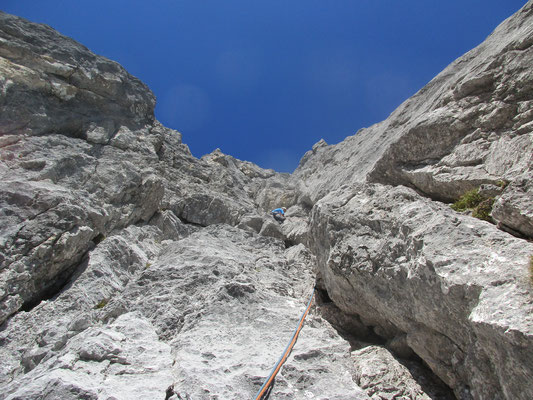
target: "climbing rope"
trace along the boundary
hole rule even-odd
[[[256,395],[255,400],[262,400],[266,398],[270,393],[271,388],[275,378],[277,374],[288,357],[294,345],[303,326],[303,323],[310,309],[313,298],[314,297],[315,289],[313,289],[306,308],[302,314],[299,323],[294,332],[289,342],[280,358],[275,365]]]

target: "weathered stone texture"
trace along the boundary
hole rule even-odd
[[[155,97],[142,82],[130,75],[117,63],[96,55],[83,46],[71,39],[60,35],[50,27],[29,22],[0,12],[0,83],[2,98],[0,109],[2,116],[0,123],[0,133],[37,135],[60,133],[74,137],[88,137],[97,142],[108,141],[122,124],[137,126],[153,121],[153,110],[155,106]]]
[[[467,191],[486,183],[497,184],[500,180],[532,179],[533,129],[533,75],[530,62],[533,57],[533,4],[530,0],[522,10],[501,24],[482,44],[454,62],[416,94],[405,102],[385,121],[360,131],[337,145],[328,146],[321,140],[304,157],[295,173],[312,203],[341,185],[366,181],[412,187],[429,197],[442,201],[454,201]],[[499,213],[503,225],[517,226],[505,218],[513,212]]]
[[[408,188],[377,185],[360,185],[355,187],[343,187],[325,197],[314,207],[311,222],[311,247],[317,256],[321,275],[330,297],[345,313],[359,316],[366,326],[371,326],[376,334],[387,339],[406,335],[408,346],[427,363],[438,376],[454,389],[459,398],[522,398],[533,395],[519,383],[530,378],[533,365],[529,356],[533,343],[533,324],[528,265],[533,245],[498,230],[494,225],[465,216],[450,213],[448,206],[424,199]]]
[[[142,227],[132,227],[106,238],[91,252],[79,276],[53,301],[43,302],[30,313],[19,313],[10,320],[1,336],[3,399],[38,398],[48,392],[73,398],[80,393],[90,393],[93,398],[164,398],[168,390],[183,397],[202,398],[217,396],[228,398],[249,398],[257,391],[289,339],[305,304],[301,300],[310,294],[313,283],[311,271],[305,269],[311,257],[303,245],[286,250],[282,242],[224,225],[218,225],[202,229],[178,240],[159,241],[164,236],[158,228],[148,225]],[[320,317],[313,315],[289,360],[279,377],[273,395],[304,399],[311,395],[342,399],[367,399],[366,395],[352,381],[348,344]],[[18,356],[22,350],[22,365]]]
[[[154,96],[142,83],[119,66],[49,28],[0,12],[0,393],[0,399],[108,399],[252,398],[282,351],[315,283],[318,297],[295,349],[276,381],[271,398],[386,399],[450,398],[450,392],[426,382],[420,359],[461,399],[533,399],[529,383],[533,378],[533,312],[529,264],[533,252],[532,167],[533,145],[533,84],[531,66],[533,43],[533,0],[520,11],[499,26],[485,42],[456,61],[386,119],[331,147],[321,140],[304,157],[293,175],[277,173],[221,153],[218,149],[200,159],[193,157],[179,133],[163,126],[153,118]],[[454,211],[445,203],[480,185],[484,197],[495,197],[491,224]],[[269,214],[271,208],[287,206],[287,220],[280,226]],[[360,340],[380,343],[389,349],[369,347]]]
[[[369,346],[352,352],[352,356],[356,367],[355,377],[356,381],[369,395],[374,400],[396,399],[400,398],[416,400],[431,400],[430,395],[426,394],[422,388],[413,377],[408,368],[401,364],[384,348],[375,346]],[[444,396],[436,396],[434,397],[445,398]]]
[[[485,42],[453,63],[414,96],[401,105],[387,120],[361,131],[338,144],[329,146],[321,140],[304,157],[293,177],[302,192],[299,203],[313,205],[308,236],[310,249],[317,256],[319,284],[347,317],[337,316],[335,321],[348,331],[368,336],[354,321],[360,321],[390,345],[401,340],[400,353],[408,355],[413,350],[461,399],[528,398],[533,396],[522,383],[533,378],[531,359],[533,334],[530,273],[528,267],[533,250],[530,242],[531,232],[533,132],[531,126],[533,91],[531,69],[533,34],[533,2],[529,1],[522,10],[500,25]],[[452,211],[439,201],[453,201],[467,191],[481,186],[484,196],[496,196],[492,213],[494,225]]]
[[[289,177],[215,151],[199,160],[192,156],[179,133],[160,125],[153,117],[154,98],[149,89],[115,63],[90,53],[86,48],[46,27],[1,13],[0,18],[0,64],[2,71],[0,138],[0,251],[0,317],[1,399],[42,398],[133,399],[220,396],[226,398],[250,398],[256,392],[287,342],[313,285],[312,257],[302,244],[285,250],[286,233],[268,214],[268,208],[295,201],[295,191],[284,191]],[[312,315],[311,334],[304,335],[280,376],[273,395],[297,398],[320,396],[342,399],[368,398],[353,381],[348,345],[325,320]],[[295,243],[307,233],[297,228],[293,234]]]

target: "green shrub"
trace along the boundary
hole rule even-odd
[[[494,198],[491,197],[484,200],[477,206],[473,209],[472,216],[476,218],[490,222],[494,221],[490,215],[494,202]]]
[[[149,268],[152,264],[150,262],[146,262],[145,267],[145,268]]]
[[[106,306],[109,300],[105,298],[100,301],[100,302],[96,304],[94,308],[97,309],[101,309]]]
[[[472,209],[479,205],[483,201],[483,197],[479,193],[479,189],[477,188],[469,191],[465,193],[455,202],[451,206],[452,209],[459,212],[464,211],[468,209]]]
[[[496,184],[501,188],[504,189],[508,186],[509,182],[510,181],[504,180],[498,180]]]
[[[490,215],[494,202],[494,197],[485,198],[479,193],[479,189],[477,188],[469,191],[462,195],[456,202],[451,205],[451,208],[459,212],[463,212],[467,210],[472,210],[472,216],[476,218],[490,222],[494,222],[493,221]]]

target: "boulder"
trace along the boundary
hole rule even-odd
[[[352,352],[352,356],[355,367],[355,379],[359,386],[364,389],[370,398],[376,400],[395,399],[430,400],[435,398],[452,400],[453,397],[442,393],[426,393],[422,387],[413,376],[412,372],[389,352],[385,348],[377,346],[369,346]]]
[[[516,232],[529,238],[533,238],[533,173],[528,173],[513,181],[510,185],[506,187],[505,191],[497,200],[494,205],[491,215],[498,223],[504,225],[504,229],[509,228],[514,232]]]
[[[318,266],[329,296],[345,313],[358,316],[364,324],[386,340],[406,335],[407,345],[449,386],[453,388],[458,398],[517,398],[533,396],[520,382],[528,378],[533,370],[530,357],[525,356],[533,344],[533,312],[528,267],[533,245],[502,232],[489,223],[450,211],[448,206],[427,200],[408,188],[365,184],[354,187],[343,187],[320,200],[313,209],[310,242],[312,252],[317,255]]]
[[[242,217],[238,226],[239,228],[253,231],[257,233],[259,233],[260,232],[263,225],[266,221],[266,218],[262,216],[251,214],[250,215],[246,215]]]
[[[276,221],[272,219],[268,219],[263,225],[260,232],[259,233],[260,235],[273,238],[278,239],[283,241],[286,238],[282,231],[281,225]]]

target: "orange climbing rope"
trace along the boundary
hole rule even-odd
[[[268,391],[272,384],[277,374],[288,357],[298,337],[299,333],[303,326],[304,321],[310,309],[311,305],[314,295],[315,289],[313,289],[306,308],[301,317],[298,326],[297,326],[289,343],[285,349],[282,355],[261,387],[256,395],[255,400],[261,400],[265,395]]]

